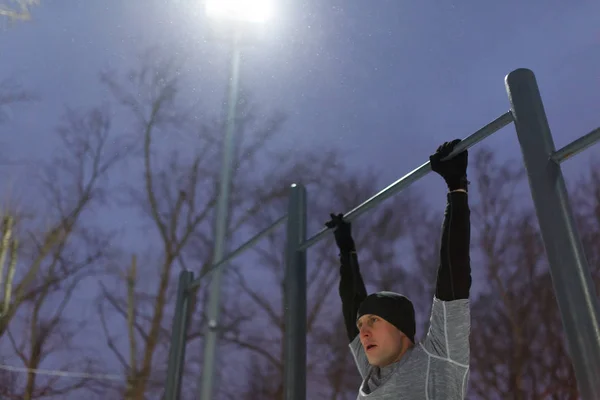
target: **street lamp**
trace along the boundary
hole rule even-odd
[[[211,18],[223,20],[238,21],[249,23],[264,23],[272,18],[274,9],[272,0],[207,0],[206,5],[206,14]]]
[[[272,0],[206,0],[206,15],[219,24],[231,24],[233,31],[231,46],[231,72],[229,83],[227,105],[227,112],[220,179],[219,195],[217,205],[214,235],[215,239],[213,252],[212,265],[220,263],[224,256],[228,219],[229,196],[233,164],[235,125],[236,121],[239,86],[240,64],[240,42],[242,34],[269,20],[273,13],[273,5]],[[205,339],[203,364],[200,388],[200,400],[212,400],[213,385],[215,376],[215,365],[217,341],[218,337],[221,289],[222,267],[215,269],[212,275],[208,308],[208,325]]]

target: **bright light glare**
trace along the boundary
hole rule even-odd
[[[225,19],[243,21],[257,23],[264,23],[272,17],[273,11],[273,0],[206,0],[206,11],[208,16],[217,19]]]

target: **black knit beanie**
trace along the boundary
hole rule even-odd
[[[393,325],[406,335],[413,343],[416,331],[415,313],[413,304],[407,297],[393,292],[382,291],[369,295],[360,305],[357,315],[357,321],[362,315],[370,314],[378,316],[384,319]]]

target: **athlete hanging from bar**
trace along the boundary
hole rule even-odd
[[[356,364],[363,380],[359,390],[358,399],[385,400],[422,400],[456,400],[465,398],[469,374],[470,296],[471,276],[469,248],[470,244],[470,211],[468,203],[467,173],[468,155],[466,150],[450,160],[442,161],[460,140],[443,143],[430,158],[432,170],[442,176],[448,187],[447,202],[442,229],[440,260],[428,334],[421,342],[415,342],[416,324],[413,304],[408,298],[400,294],[389,292],[378,292],[368,296],[360,271],[350,223],[343,220],[343,216],[331,214],[331,219],[325,226],[333,228],[341,259],[339,290],[347,333]]]

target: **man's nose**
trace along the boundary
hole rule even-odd
[[[359,333],[360,331],[360,336],[365,337],[366,337],[370,336],[370,332],[371,333],[369,328],[365,326],[364,326],[360,328]]]

